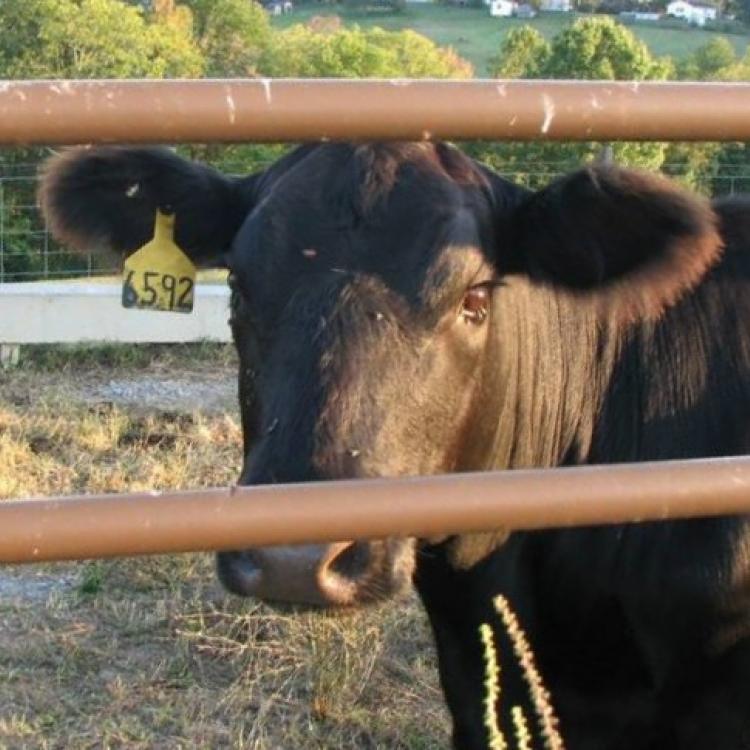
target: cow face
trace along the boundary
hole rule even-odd
[[[333,146],[312,151],[303,161],[260,189],[259,200],[235,238],[227,258],[233,280],[232,325],[241,361],[240,385],[247,455],[240,483],[247,484],[441,473],[465,468],[463,447],[477,408],[476,398],[488,336],[491,299],[498,278],[489,252],[494,244],[493,195],[489,179],[454,150],[416,145],[397,147],[363,147]],[[398,539],[381,542],[351,542],[331,548],[258,550],[219,554],[219,574],[230,590],[257,595],[346,605],[379,598],[404,588],[411,579],[412,544]],[[507,184],[504,201],[516,200],[523,192]]]
[[[656,315],[696,281],[715,257],[719,246],[710,211],[659,180],[617,170],[583,170],[534,195],[493,175],[451,147],[422,144],[357,146],[340,144],[300,148],[261,175],[235,181],[156,149],[97,149],[73,151],[52,163],[43,182],[41,201],[53,231],[74,246],[87,247],[94,241],[127,254],[148,239],[156,208],[166,206],[176,212],[176,241],[198,262],[228,265],[232,289],[231,323],[240,359],[239,385],[245,447],[242,484],[439,473],[511,465],[496,456],[501,408],[521,414],[497,365],[517,337],[503,313],[520,277],[526,286],[567,295],[619,325]],[[392,540],[222,553],[218,556],[219,577],[232,592],[269,598],[332,605],[352,605],[389,596],[409,584],[414,559],[412,542]],[[500,442],[513,442],[510,431]]]

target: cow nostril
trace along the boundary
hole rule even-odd
[[[368,543],[349,542],[332,545],[327,556],[322,560],[316,575],[318,588],[326,603],[334,605],[345,606],[354,604],[361,596],[365,588],[363,584],[372,562]]]
[[[244,596],[253,596],[263,577],[261,562],[252,551],[239,551],[237,552],[222,552],[217,555],[217,570],[218,576],[223,585],[231,592]]]
[[[370,559],[370,555],[368,545],[364,543],[351,542],[337,553],[336,556],[329,560],[326,570],[327,573],[333,573],[342,578],[352,581],[356,581],[363,576],[369,567]]]

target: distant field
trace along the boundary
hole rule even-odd
[[[548,38],[577,18],[578,14],[543,14],[532,20],[502,19],[492,18],[485,9],[477,9],[414,3],[408,5],[407,10],[399,14],[374,14],[352,13],[338,6],[313,3],[297,3],[295,12],[286,16],[273,18],[274,25],[281,28],[297,23],[303,23],[316,15],[340,15],[347,25],[356,23],[363,27],[378,26],[391,30],[410,28],[423,34],[441,45],[453,47],[460,55],[473,63],[477,76],[486,75],[490,58],[496,53],[503,38],[512,29],[525,24],[532,25]],[[686,55],[716,36],[726,36],[742,55],[750,42],[750,35],[727,35],[695,29],[664,29],[643,25],[630,28],[644,40],[655,55],[670,55],[677,59]]]

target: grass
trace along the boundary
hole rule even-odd
[[[8,566],[0,571],[0,748],[269,748],[439,748],[448,746],[448,722],[437,683],[436,661],[424,614],[415,601],[342,615],[281,610],[226,595],[215,582],[211,555],[185,555],[37,566]],[[148,412],[110,403],[90,403],[81,398],[80,384],[115,377],[155,378],[165,371],[198,381],[209,374],[234,379],[236,365],[230,348],[150,347],[136,353],[129,346],[120,351],[39,348],[28,352],[20,369],[0,374],[0,499],[33,495],[226,484],[236,480],[241,460],[239,423],[233,408],[211,412],[192,409]]]
[[[85,345],[79,344],[23,345],[21,355],[22,371],[29,374],[56,374],[60,372],[67,374],[84,373],[95,376],[114,370],[130,372],[158,372],[176,370],[192,371],[215,365],[221,370],[233,369],[237,363],[233,345],[205,342],[179,344],[145,344],[135,345],[105,344]],[[12,372],[7,374],[9,383],[13,381]]]
[[[463,57],[473,63],[477,77],[486,76],[490,59],[497,54],[502,40],[510,30],[528,24],[538,29],[545,37],[550,38],[580,15],[573,13],[543,13],[531,20],[490,17],[487,10],[429,3],[410,3],[404,12],[387,14],[382,13],[372,14],[356,12],[333,5],[314,3],[299,3],[292,14],[271,18],[274,26],[281,28],[297,23],[305,23],[315,15],[340,15],[347,25],[356,23],[363,27],[378,26],[389,30],[412,29],[432,39],[441,46],[451,46]],[[724,36],[730,40],[739,54],[743,55],[750,41],[750,34],[723,34],[695,28],[686,29],[664,28],[646,24],[630,26],[631,30],[644,41],[655,55],[669,55],[676,59],[686,56],[715,37]]]

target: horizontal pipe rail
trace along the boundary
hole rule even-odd
[[[238,549],[243,547],[400,536],[433,537],[445,534],[500,529],[533,529],[750,513],[750,457],[733,458],[447,475],[442,476],[211,489],[183,492],[93,496],[0,502],[0,563],[97,558],[206,550]]]
[[[626,140],[750,140],[750,83],[472,80],[468,81],[418,80],[258,79],[230,79],[222,80],[166,80],[0,81],[0,144],[63,144],[101,142],[273,142],[313,140],[398,140],[451,139],[603,141]]]

